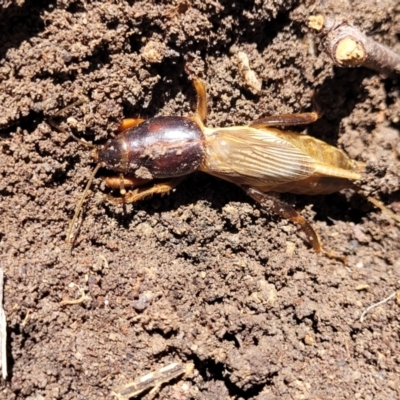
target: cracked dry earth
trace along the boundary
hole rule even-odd
[[[308,128],[308,133],[341,148],[353,158],[369,164],[364,186],[393,210],[400,214],[400,95],[399,80],[385,78],[367,69],[337,69],[318,48],[318,39],[306,28],[309,15],[320,13],[348,19],[379,41],[400,52],[400,4],[396,1],[227,1],[223,0],[161,1],[10,0],[0,2],[0,211],[0,264],[4,271],[4,304],[8,325],[7,357],[10,376],[0,383],[1,399],[109,399],[113,389],[172,363],[193,363],[193,373],[167,381],[157,393],[143,392],[140,399],[400,399],[400,300],[393,299],[369,312],[361,324],[361,311],[400,289],[400,230],[397,224],[351,191],[324,196],[281,195],[311,222],[328,248],[347,257],[347,264],[313,253],[298,226],[266,213],[236,186],[199,172],[191,175],[169,195],[152,197],[124,208],[107,202],[103,196],[110,193],[101,180],[108,172],[100,169],[87,199],[72,253],[65,243],[66,233],[80,195],[95,164],[88,149],[48,124],[50,116],[85,95],[88,101],[67,111],[59,123],[83,139],[99,145],[115,134],[122,118],[190,114],[196,97],[190,81],[195,75],[207,81],[209,92],[208,126],[244,125],[262,116],[311,110],[313,92],[324,117]],[[258,90],[251,86],[243,70],[243,52],[262,87]]]

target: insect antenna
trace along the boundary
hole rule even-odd
[[[96,146],[95,145],[75,136],[72,132],[68,132],[62,128],[60,127],[59,123],[55,122],[55,118],[59,117],[59,116],[67,111],[88,101],[87,97],[82,97],[82,98],[58,111],[53,115],[48,118],[48,122],[52,127],[61,132],[67,134],[74,139],[74,140],[83,145],[90,148],[96,148]]]
[[[69,226],[66,240],[67,244],[72,246],[73,242],[73,237],[72,233],[75,223],[77,220],[81,212],[83,204],[95,176],[101,166],[102,165],[98,164],[93,171],[87,183],[80,200],[77,206],[76,207],[74,215],[71,221]]]

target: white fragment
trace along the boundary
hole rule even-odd
[[[365,309],[363,313],[361,315],[360,320],[361,324],[364,320],[365,316],[370,310],[386,303],[391,300],[391,299],[396,297],[396,291],[389,296],[383,300],[379,302],[373,304]]]
[[[239,68],[242,75],[247,85],[252,89],[258,93],[261,92],[262,85],[262,81],[258,78],[255,72],[250,68],[249,61],[247,54],[244,52],[238,52],[237,57],[239,61]]]

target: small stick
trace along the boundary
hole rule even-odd
[[[102,164],[98,164],[93,171],[87,183],[80,200],[77,206],[76,207],[74,215],[70,223],[68,230],[66,241],[67,244],[71,246],[71,252],[73,247],[74,239],[73,232],[75,224],[81,214],[82,209],[84,201],[94,179],[96,174],[100,168]]]
[[[26,314],[25,317],[21,323],[21,326],[24,328],[28,322],[30,317],[31,312],[32,311],[28,309]]]
[[[4,277],[3,270],[0,266],[0,356],[1,356],[0,360],[0,364],[2,371],[2,375],[3,379],[7,379],[7,356],[6,351],[7,337],[7,333],[6,316],[3,307],[3,293]]]
[[[143,376],[133,382],[127,384],[114,390],[112,394],[116,396],[120,400],[127,400],[134,397],[151,388],[153,388],[150,392],[155,392],[160,388],[162,384],[170,381],[182,375],[187,376],[192,374],[194,369],[194,364],[190,362],[186,364],[176,363],[172,363],[156,371]]]
[[[59,304],[63,306],[66,305],[73,305],[82,303],[87,300],[92,300],[90,296],[86,295],[83,288],[82,288],[78,285],[72,282],[68,285],[71,288],[76,287],[80,293],[81,295],[81,297],[77,299],[62,300]]]
[[[379,43],[364,34],[356,27],[344,21],[340,21],[328,16],[318,15],[309,17],[309,27],[320,33],[324,49],[338,67],[357,67],[361,66],[366,67],[381,73],[387,76],[393,76],[400,73],[400,56],[386,46]]]
[[[373,304],[365,309],[363,313],[361,315],[360,320],[361,324],[364,320],[365,316],[370,310],[388,302],[390,300],[396,296],[396,292],[395,292],[390,295],[390,296],[379,302]]]

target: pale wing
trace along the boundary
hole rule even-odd
[[[292,181],[302,180],[312,175],[315,169],[315,161],[292,144],[277,136],[267,129],[263,130],[247,127],[234,127],[215,130],[207,134],[207,157],[202,169],[212,174],[240,184],[260,186],[273,186]]]

